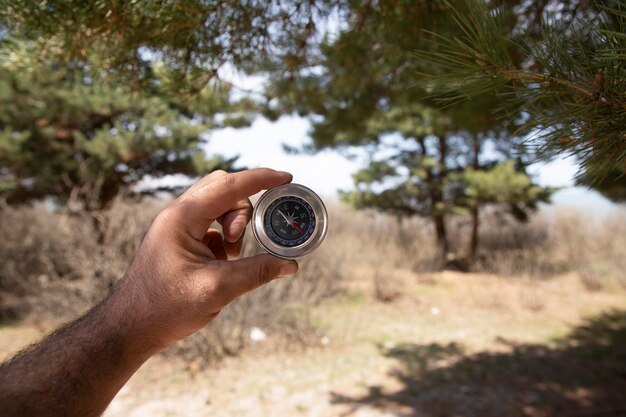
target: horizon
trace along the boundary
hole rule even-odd
[[[297,148],[311,142],[307,134],[311,124],[307,119],[296,116],[283,116],[274,123],[259,116],[248,128],[226,128],[208,132],[206,136],[208,140],[204,148],[208,154],[217,154],[227,157],[239,156],[234,166],[241,168],[267,167],[290,172],[294,175],[293,181],[310,187],[327,200],[338,200],[338,190],[353,188],[352,174],[364,165],[364,155],[353,155],[353,159],[342,155],[340,151],[328,149],[311,154],[287,154],[283,149],[283,143]],[[616,210],[620,210],[621,205],[608,200],[595,190],[575,185],[574,177],[579,167],[571,158],[562,158],[547,162],[539,162],[529,166],[529,172],[540,185],[561,188],[553,194],[550,207],[574,208],[593,217],[604,217]]]

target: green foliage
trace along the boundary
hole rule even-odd
[[[334,2],[330,0],[299,2],[280,0],[250,0],[242,1],[196,0],[169,1],[155,0],[129,1],[99,0],[95,1],[65,0],[46,2],[35,0],[7,0],[0,3],[0,28],[5,27],[11,34],[36,42],[39,50],[48,50],[58,60],[97,63],[97,67],[123,72],[130,78],[142,81],[144,74],[136,59],[141,52],[153,55],[166,67],[177,90],[194,93],[203,88],[208,80],[216,76],[219,68],[228,63],[240,69],[250,69],[270,59],[276,60],[286,66],[291,66],[305,60],[309,45],[315,37],[316,24],[329,13]]]
[[[356,208],[376,208],[402,215],[467,214],[469,208],[478,207],[489,204],[508,207],[511,214],[520,220],[526,220],[529,211],[536,209],[539,202],[548,202],[554,189],[540,186],[534,183],[531,178],[515,160],[510,160],[479,168],[467,167],[460,171],[449,173],[438,187],[443,199],[433,205],[429,193],[432,191],[422,177],[426,171],[422,169],[410,170],[394,170],[382,175],[377,169],[382,163],[377,162],[353,175],[357,190],[341,192],[341,196],[344,201]]]
[[[157,178],[169,174],[201,175],[218,168],[230,168],[233,161],[215,157],[207,158],[203,149],[202,133],[221,125],[214,121],[218,112],[236,112],[238,106],[228,102],[228,89],[208,87],[191,99],[170,94],[159,62],[144,62],[145,82],[140,86],[133,85],[127,79],[102,71],[96,76],[92,68],[79,64],[65,65],[38,55],[37,45],[31,42],[11,40],[4,42],[2,52],[5,58],[0,65],[0,138],[0,194],[11,203],[20,203],[44,197],[55,197],[62,203],[72,198],[81,202],[89,209],[98,210],[106,207],[119,192],[132,190],[133,186],[146,177]],[[156,192],[154,188],[141,188],[142,193]]]
[[[474,204],[470,195],[473,190],[464,175],[468,166],[486,175],[496,163],[511,159],[523,139],[513,133],[516,127],[513,121],[504,122],[498,113],[498,100],[494,95],[483,94],[471,102],[462,102],[443,108],[430,97],[430,86],[415,85],[415,73],[430,71],[433,67],[427,62],[416,61],[413,52],[417,48],[426,48],[435,53],[440,46],[423,37],[425,29],[457,36],[458,28],[450,18],[453,9],[444,1],[424,2],[402,2],[383,0],[350,3],[346,11],[346,24],[334,37],[323,40],[315,66],[288,70],[277,67],[271,72],[272,82],[267,91],[268,96],[278,98],[270,102],[265,113],[275,118],[278,114],[295,112],[309,117],[313,127],[311,134],[313,150],[329,147],[349,150],[353,147],[362,147],[372,153],[371,162],[354,176],[355,189],[341,193],[343,199],[357,208],[371,207],[401,215],[422,215],[433,219],[443,255],[448,251],[445,216],[467,213]],[[531,156],[522,154],[511,181],[498,183],[499,187],[520,187],[517,181],[524,177],[527,181],[526,191],[509,190],[501,196],[512,198],[508,203],[526,209],[532,209],[538,195],[531,180],[522,170]],[[481,204],[499,203],[485,197]]]
[[[612,0],[589,2],[576,1],[560,2],[562,7],[575,2],[573,12],[568,16],[566,6],[554,16],[540,11],[532,21],[544,23],[537,28],[527,24],[518,24],[512,28],[508,23],[513,8],[503,7],[489,9],[492,5],[479,0],[467,0],[461,5],[455,4],[453,18],[458,30],[455,35],[430,33],[430,41],[437,49],[422,48],[417,54],[419,61],[426,61],[431,67],[418,82],[445,103],[454,103],[487,92],[500,95],[501,105],[507,109],[507,119],[523,119],[519,133],[533,136],[540,149],[549,154],[577,155],[581,162],[581,174],[590,184],[621,177],[626,173],[626,21],[626,10],[622,1]]]
[[[591,186],[598,191],[605,197],[615,202],[621,203],[626,202],[626,175],[618,171],[612,171],[602,178],[592,177],[591,178],[584,174],[578,179],[579,184],[584,185]]]
[[[116,193],[130,189],[142,179],[172,174],[199,175],[217,168],[231,168],[232,161],[204,157],[202,132],[221,126],[247,127],[258,106],[250,99],[230,103],[228,84],[221,82],[218,72],[226,65],[237,70],[251,71],[271,61],[288,68],[305,61],[318,24],[333,8],[333,1],[292,2],[280,0],[239,2],[235,1],[189,0],[168,2],[149,0],[124,2],[103,0],[89,2],[74,0],[43,2],[32,0],[8,0],[0,3],[0,100],[3,110],[0,120],[0,193],[11,202],[23,202],[42,197],[56,197],[62,202],[74,197],[90,208],[97,210],[107,206]],[[156,192],[142,187],[141,192]]]
[[[477,170],[471,167],[466,169],[463,173],[462,180],[465,184],[465,190],[466,204],[471,207],[475,207],[485,204],[503,204],[511,208],[511,213],[520,220],[526,220],[528,209],[535,209],[538,202],[548,202],[551,195],[554,190],[536,185],[528,175],[517,167],[513,159],[496,165],[489,169]]]

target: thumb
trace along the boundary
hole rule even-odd
[[[228,298],[232,300],[245,293],[253,290],[275,279],[294,275],[298,270],[298,265],[296,261],[278,258],[268,254],[262,254],[251,257],[232,261],[219,261],[223,262],[224,280],[224,287]]]

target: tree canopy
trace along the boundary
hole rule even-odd
[[[233,2],[198,0],[166,2],[155,0],[122,2],[105,0],[92,2],[73,0],[42,2],[31,0],[10,0],[0,3],[0,99],[4,110],[0,118],[0,194],[14,203],[45,197],[54,197],[61,201],[76,198],[89,208],[97,210],[105,207],[118,192],[128,189],[145,177],[159,177],[174,173],[197,176],[218,168],[232,169],[232,161],[206,156],[203,147],[207,130],[227,125],[241,126],[250,122],[255,106],[249,99],[232,101],[229,83],[221,81],[219,70],[225,67],[249,72],[270,59],[289,67],[303,60],[314,37],[317,22],[332,10],[331,1],[294,2],[281,0]],[[144,187],[140,190],[146,194],[156,190]]]
[[[333,37],[327,38],[322,44],[314,66],[303,66],[296,70],[287,70],[278,66],[272,69],[272,81],[266,93],[277,100],[270,101],[266,113],[270,117],[294,111],[309,118],[312,123],[312,150],[328,147],[347,149],[352,146],[365,147],[371,151],[370,163],[354,175],[355,189],[343,192],[342,197],[356,207],[373,207],[403,215],[419,215],[432,217],[443,256],[450,251],[446,222],[447,215],[472,213],[474,226],[478,228],[480,206],[488,204],[506,205],[517,218],[523,218],[526,211],[535,208],[538,201],[546,201],[551,191],[536,185],[524,170],[532,156],[515,150],[515,145],[522,145],[523,138],[515,135],[516,122],[503,119],[497,111],[499,101],[495,95],[483,94],[472,103],[462,102],[444,108],[432,98],[428,89],[415,84],[416,73],[431,69],[413,57],[417,47],[436,49],[423,34],[426,29],[444,33],[454,33],[457,29],[449,17],[452,8],[444,2],[425,2],[366,1],[353,4],[347,13],[347,24]],[[490,184],[509,190],[496,198],[484,191]],[[472,235],[469,251],[473,253],[477,245],[478,233]]]
[[[432,65],[417,81],[441,101],[447,103],[468,99],[487,92],[498,95],[509,119],[521,118],[520,133],[531,137],[539,150],[547,154],[575,155],[581,163],[580,179],[582,183],[598,185],[607,190],[607,182],[614,182],[612,188],[619,187],[626,170],[626,7],[618,0],[587,2],[574,0],[541,2],[543,7],[536,12],[533,19],[515,19],[511,26],[511,14],[515,12],[506,4],[467,0],[468,8],[456,8],[451,11],[452,20],[458,29],[454,35],[430,32],[430,40],[437,49],[422,48],[416,56]]]
[[[3,109],[0,119],[0,192],[9,203],[19,203],[52,196],[62,203],[73,197],[89,210],[99,210],[106,207],[119,192],[126,191],[146,177],[157,178],[169,174],[201,175],[218,168],[230,169],[233,161],[207,156],[202,146],[206,139],[201,135],[206,131],[223,125],[247,123],[247,101],[231,102],[227,87],[210,86],[191,98],[171,94],[166,73],[159,62],[144,62],[143,85],[138,89],[127,79],[117,74],[102,73],[98,75],[89,67],[82,63],[62,64],[52,58],[37,56],[38,47],[33,42],[12,40],[3,45],[4,60],[0,63],[0,105]],[[151,193],[157,190],[147,186],[141,189],[141,193]]]
[[[317,26],[334,8],[334,0],[318,0],[298,2],[286,0],[251,0],[241,1],[195,0],[174,1],[148,0],[122,2],[110,0],[87,1],[77,0],[63,0],[51,2],[42,2],[34,0],[8,0],[0,3],[0,25],[10,34],[35,42],[38,49],[53,53],[58,60],[90,62],[98,62],[97,69],[124,72],[129,77],[140,81],[144,75],[140,63],[142,54],[148,53],[156,56],[177,83],[177,89],[193,92],[201,90],[223,65],[228,64],[242,70],[250,69],[267,60],[280,62],[287,67],[303,62],[315,39]]]

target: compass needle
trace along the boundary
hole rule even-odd
[[[327,213],[322,201],[314,192],[303,186],[296,184],[288,184],[271,189],[263,194],[257,203],[253,215],[253,232],[260,244],[269,252],[278,256],[290,259],[295,259],[303,256],[315,249],[320,245],[325,236],[327,227]]]
[[[290,220],[279,208],[278,211],[282,216],[287,224],[291,224],[290,221]]]

